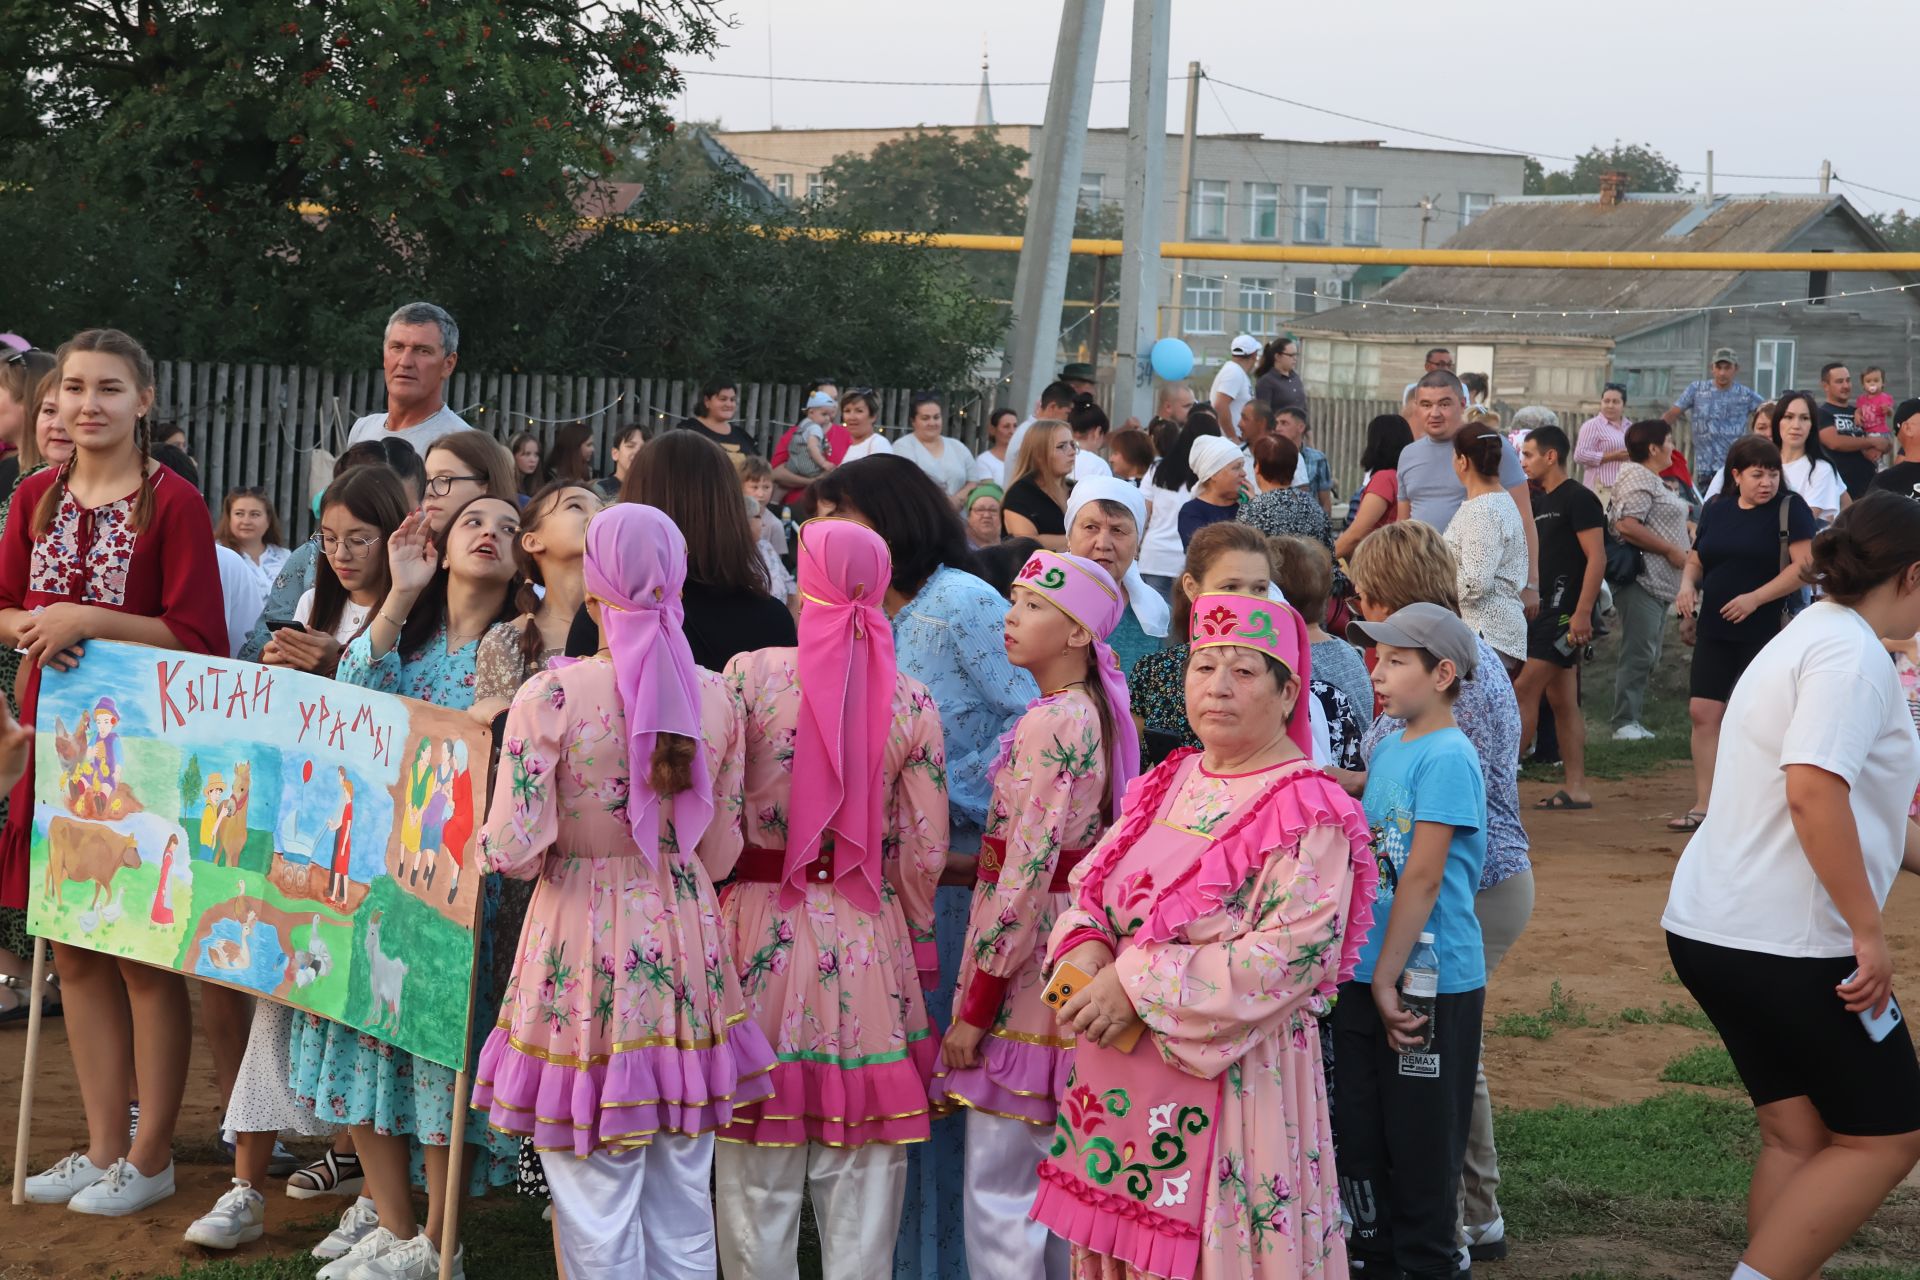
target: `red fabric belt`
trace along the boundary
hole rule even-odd
[[[1006,852],[1006,842],[1003,838],[988,837],[983,839],[977,862],[977,881],[998,884],[1001,878]],[[1055,869],[1049,892],[1063,893],[1069,890],[1069,877],[1074,868],[1093,849],[1089,848],[1062,851]]]
[[[733,878],[739,881],[761,883],[783,883],[787,850],[747,846],[743,850],[735,868]],[[801,868],[804,879],[818,883],[829,883],[833,877],[833,846],[831,840],[825,840],[818,856]]]

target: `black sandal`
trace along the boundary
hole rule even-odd
[[[17,993],[18,1003],[10,1008],[0,1012],[0,1026],[27,1020],[31,1014],[27,996],[31,987],[31,978],[13,975],[0,975],[0,985]],[[46,989],[42,999],[42,1017],[60,1017],[64,1013],[56,977],[49,973],[44,981]]]
[[[1591,810],[1594,806],[1592,801],[1575,801],[1566,790],[1559,790],[1552,795],[1536,803],[1533,807],[1540,811],[1562,811]]]
[[[1666,830],[1677,833],[1690,833],[1698,830],[1707,815],[1702,811],[1690,809],[1686,814],[1671,820],[1666,825]]]
[[[329,1148],[320,1158],[297,1170],[288,1177],[285,1194],[294,1199],[306,1199],[329,1195],[358,1196],[364,1189],[364,1178],[357,1154],[342,1155]]]

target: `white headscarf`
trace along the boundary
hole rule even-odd
[[[1195,490],[1233,463],[1244,459],[1240,448],[1220,436],[1202,436],[1193,440],[1189,456],[1189,466],[1195,476]]]
[[[1138,536],[1144,541],[1147,524],[1146,501],[1140,490],[1126,481],[1113,477],[1095,477],[1076,482],[1070,492],[1065,513],[1065,522],[1070,533],[1079,511],[1089,502],[1099,500],[1115,502],[1127,508],[1134,519]],[[1143,632],[1150,637],[1165,638],[1170,628],[1170,605],[1160,594],[1145,582],[1140,570],[1137,549],[1135,559],[1123,577],[1121,585],[1127,593],[1132,611]]]

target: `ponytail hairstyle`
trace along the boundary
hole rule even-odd
[[[647,782],[657,797],[663,800],[689,790],[693,786],[692,768],[695,757],[695,744],[691,738],[679,734],[659,733],[651,755]]]
[[[1827,599],[1845,607],[1857,607],[1865,597],[1885,582],[1899,578],[1920,559],[1914,552],[1920,545],[1920,503],[1895,493],[1876,490],[1867,492],[1838,514],[1833,523],[1813,538],[1811,561],[1803,576],[1818,585]]]
[[[267,516],[267,528],[263,536],[263,545],[285,547],[285,537],[281,520],[266,489],[256,486],[242,486],[227,491],[222,500],[221,516],[215,531],[216,541],[232,550],[239,550],[230,528],[231,509],[236,501],[243,498],[259,501]]]
[[[1075,398],[1067,419],[1072,432],[1077,439],[1098,431],[1104,435],[1110,428],[1110,419],[1091,393],[1081,392]]]
[[[1456,455],[1467,460],[1474,472],[1485,478],[1496,479],[1500,476],[1504,442],[1492,428],[1480,422],[1469,422],[1453,438],[1453,448]]]
[[[529,618],[521,633],[519,651],[524,670],[534,669],[545,646],[539,628],[533,617],[538,612],[542,598],[535,588],[546,586],[538,561],[523,546],[524,535],[538,530],[546,518],[556,510],[562,497],[567,491],[576,489],[594,493],[588,484],[572,480],[558,479],[549,482],[536,491],[522,510],[520,534],[513,542],[513,553],[523,579],[514,598],[515,609]]]
[[[53,377],[57,388],[69,356],[78,353],[98,353],[116,356],[129,365],[136,390],[144,395],[155,388],[155,372],[152,360],[142,345],[125,332],[114,329],[89,329],[76,335],[58,349]],[[144,414],[135,421],[134,437],[139,454],[141,482],[130,520],[130,529],[135,535],[144,531],[153,518],[155,485],[147,474],[151,461],[150,423]],[[75,453],[58,473],[56,482],[47,489],[33,509],[30,532],[37,539],[48,534],[70,483],[71,474],[80,452],[76,443]]]

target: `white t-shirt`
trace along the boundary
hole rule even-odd
[[[430,447],[437,439],[455,432],[471,429],[469,424],[443,404],[437,412],[421,422],[398,431],[389,431],[386,426],[388,418],[386,413],[371,414],[356,420],[349,433],[348,440],[349,445],[392,437],[401,439],[412,445],[423,458]]]
[[[1783,466],[1782,473],[1789,489],[1800,496],[1815,513],[1827,518],[1838,512],[1845,489],[1831,463],[1825,460],[1816,460],[1804,456]],[[1722,492],[1726,469],[1722,468],[1716,471],[1705,495],[1709,500]]]
[[[349,643],[361,630],[372,611],[372,606],[358,605],[349,598],[343,604],[340,619],[332,634],[334,639],[343,646]],[[293,615],[294,620],[304,625],[310,622],[315,600],[315,589],[309,588],[302,595],[296,604]]]
[[[1206,402],[1210,408],[1215,397],[1224,394],[1230,398],[1229,414],[1220,424],[1223,434],[1231,433],[1231,438],[1238,439],[1238,424],[1241,411],[1254,396],[1254,384],[1247,371],[1234,361],[1230,360],[1215,374]]]
[[[1110,478],[1113,474],[1109,463],[1096,453],[1083,449],[1077,449],[1074,466],[1071,478],[1075,482],[1091,478]]]
[[[865,440],[857,443],[850,444],[842,458],[841,465],[879,454],[889,454],[893,452],[890,442],[877,431]]]
[[[1156,486],[1153,480],[1160,464],[1157,459],[1142,483],[1142,490],[1149,504],[1148,524],[1139,555],[1139,568],[1144,575],[1176,577],[1184,571],[1186,555],[1178,533],[1178,517],[1180,509],[1190,497],[1188,489],[1170,490]]]
[[[984,450],[974,458],[973,479],[977,481],[986,481],[1004,489],[1007,460],[996,457],[989,451]],[[1014,456],[1009,448],[1009,457]]]
[[[1671,933],[1722,947],[1800,958],[1841,958],[1853,954],[1852,932],[1815,874],[1790,819],[1783,770],[1788,764],[1814,765],[1846,780],[1868,880],[1877,901],[1883,905],[1902,863],[1910,805],[1920,778],[1920,742],[1892,662],[1871,627],[1853,609],[1820,601],[1796,618],[1747,667],[1726,706],[1708,814],[1678,862],[1662,924]]]
[[[261,584],[257,566],[245,556],[222,544],[214,543],[222,588],[225,619],[230,641],[229,656],[237,658],[255,624],[260,618],[266,599],[266,591]]]

